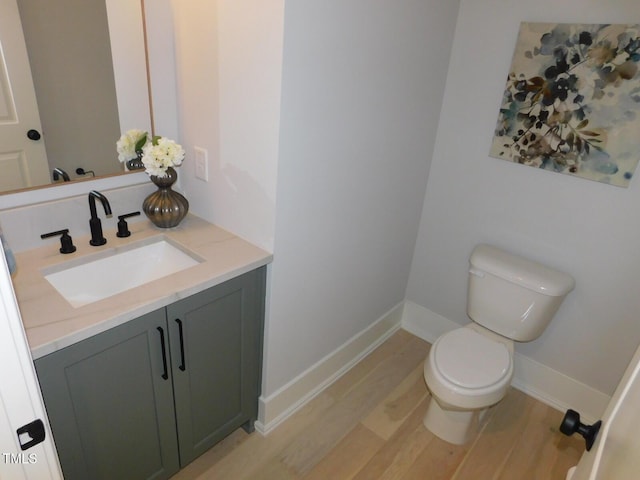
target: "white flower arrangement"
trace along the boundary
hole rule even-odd
[[[142,161],[147,172],[150,176],[167,177],[167,168],[181,165],[185,156],[185,152],[182,146],[171,140],[165,137],[160,137],[154,136],[151,142],[146,143],[142,150]]]
[[[148,143],[148,133],[145,131],[137,129],[131,129],[124,133],[117,142],[118,160],[123,163],[134,159],[138,157],[138,153],[142,151],[144,147]]]

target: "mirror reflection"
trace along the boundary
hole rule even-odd
[[[151,124],[142,4],[139,0],[0,0],[0,141],[0,193],[26,188],[123,173],[126,167],[118,161],[116,143],[122,132],[132,128],[140,128],[152,132]]]

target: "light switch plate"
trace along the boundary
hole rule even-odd
[[[194,147],[195,167],[195,177],[204,181],[208,181],[208,154],[206,149],[197,146]]]

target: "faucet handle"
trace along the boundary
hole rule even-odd
[[[118,216],[119,221],[117,225],[118,228],[117,237],[130,237],[131,233],[128,228],[128,225],[125,219],[135,216],[140,215],[140,211],[134,212]]]
[[[65,254],[69,254],[75,252],[76,248],[73,244],[72,237],[68,234],[69,230],[66,229],[58,231],[42,234],[41,237],[42,239],[49,238],[54,236],[61,235],[60,239],[61,243],[60,253]]]

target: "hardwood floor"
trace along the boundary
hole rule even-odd
[[[578,462],[585,443],[576,437],[566,437],[557,431],[563,414],[513,389],[497,406],[490,410],[481,432],[467,445],[455,446],[440,440],[423,427],[422,420],[430,397],[422,376],[423,363],[430,345],[401,329],[327,389],[264,438],[258,432],[248,435],[241,429],[235,432],[173,477],[172,480],[245,479],[284,480],[291,479],[320,480],[426,479],[487,480],[564,479],[568,469]]]

